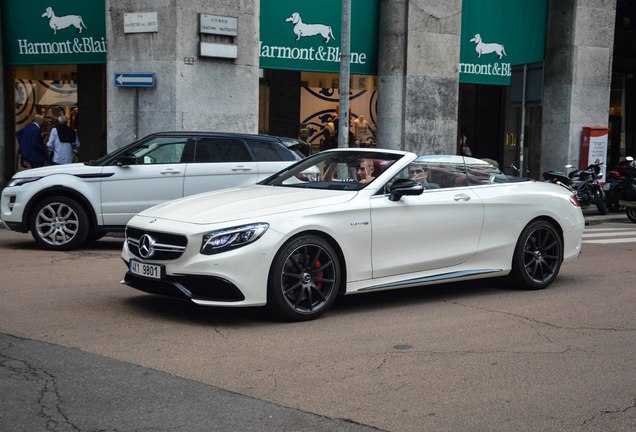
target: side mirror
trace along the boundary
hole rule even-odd
[[[123,155],[117,158],[116,161],[116,165],[121,167],[123,166],[136,165],[137,161],[137,160],[136,156],[128,154],[129,155]]]
[[[389,201],[399,201],[402,196],[413,196],[422,194],[424,188],[421,182],[415,180],[405,179],[396,179],[390,187],[390,192]]]

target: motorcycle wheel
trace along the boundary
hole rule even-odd
[[[628,218],[632,223],[636,223],[636,207],[629,207],[626,209],[626,213]]]
[[[605,202],[604,192],[600,189],[595,192],[595,196],[594,198],[595,204],[600,214],[603,215],[607,214],[608,210],[608,208]]]

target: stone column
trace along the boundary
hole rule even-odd
[[[408,19],[407,15],[408,5],[408,0],[380,0],[379,8],[378,69],[378,100],[377,143],[378,147],[403,150],[405,146],[404,137],[404,103],[406,64],[406,47]]]
[[[562,169],[567,164],[578,166],[580,158],[580,141],[583,126],[607,126],[610,91],[616,4],[616,0],[555,0],[548,2],[548,18],[546,44],[546,58],[544,80],[544,95],[542,125],[541,172],[550,169]]]
[[[408,17],[408,33],[405,92],[404,136],[407,149],[417,153],[454,154],[456,150],[459,76],[458,72],[460,44],[461,20],[461,0],[454,0],[446,2],[432,2],[428,0],[411,0],[409,4]]]
[[[258,77],[259,0],[233,2],[218,0],[107,0],[107,30],[108,52],[107,81],[108,139],[109,151],[134,140],[134,88],[114,87],[114,73],[156,73],[156,87],[138,89],[138,138],[153,132],[171,130],[199,130],[256,133],[258,129]],[[238,18],[238,37],[199,35],[198,13]],[[124,33],[124,14],[133,12],[158,12],[158,31],[154,33]],[[198,57],[199,40],[238,44],[238,59]]]

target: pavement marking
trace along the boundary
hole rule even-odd
[[[586,228],[584,230],[582,243],[591,244],[602,244],[625,243],[629,243],[636,242],[636,237],[630,237],[636,235],[636,230],[629,228]]]
[[[585,233],[584,231],[583,238],[603,237],[612,236],[632,236],[636,235],[636,231],[623,231],[621,232],[605,232]]]
[[[633,242],[636,243],[636,237],[632,238],[623,238],[613,239],[591,240],[586,240],[582,241],[582,243],[589,244],[606,244],[625,243],[629,243]]]

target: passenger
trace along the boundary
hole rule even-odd
[[[417,180],[423,185],[425,189],[435,189],[440,187],[437,183],[428,183],[428,170],[423,167],[419,165],[409,165],[409,178],[412,180]]]
[[[369,159],[361,159],[359,165],[356,171],[356,174],[358,182],[365,184],[369,183],[375,179],[374,175],[373,177],[374,167],[373,160]]]

